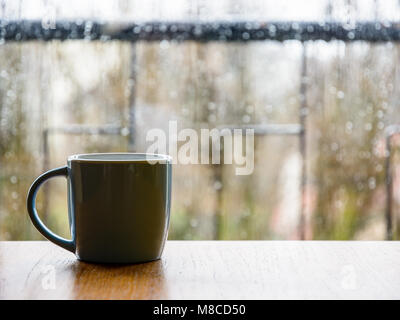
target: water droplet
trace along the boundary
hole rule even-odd
[[[162,40],[160,43],[160,48],[161,50],[165,50],[169,48],[170,44],[169,45],[169,41],[165,40]]]
[[[196,26],[194,29],[194,33],[196,36],[200,36],[202,34],[202,30],[201,26]]]
[[[194,218],[190,220],[190,225],[192,228],[196,228],[198,225],[198,220]]]
[[[350,121],[349,121],[347,122],[346,123],[346,133],[352,133],[353,125],[354,124]]]
[[[244,40],[248,40],[250,38],[250,34],[248,32],[244,32],[242,33],[242,37]]]
[[[2,70],[0,73],[0,76],[5,79],[8,79],[9,75],[7,71],[6,70]]]
[[[376,185],[376,179],[374,177],[370,177],[368,180],[368,185],[371,190],[375,189]]]
[[[335,203],[335,207],[339,209],[343,208],[344,204],[342,200],[336,200]]]
[[[216,109],[216,104],[213,102],[209,102],[208,105],[208,110],[210,110],[211,111]]]
[[[216,190],[220,190],[222,188],[222,184],[221,182],[217,180],[217,181],[214,182],[213,188]]]
[[[121,135],[124,136],[128,136],[129,134],[129,128],[125,127],[121,129]]]
[[[251,119],[252,118],[248,115],[244,115],[242,119],[244,123],[249,123]]]
[[[275,36],[276,32],[276,27],[274,25],[270,25],[268,28],[269,35],[272,37]]]

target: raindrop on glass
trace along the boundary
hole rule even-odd
[[[220,190],[222,187],[222,183],[219,181],[215,181],[213,187],[215,190]]]

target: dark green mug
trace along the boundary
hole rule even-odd
[[[160,258],[168,233],[171,196],[171,158],[165,155],[130,153],[99,153],[75,155],[69,157],[66,166],[48,171],[37,178],[32,185],[28,193],[27,204],[28,213],[33,223],[40,233],[49,240],[62,247],[74,253],[78,259],[89,262],[108,263],[137,263],[155,260]],[[40,185],[48,179],[57,176],[66,176],[68,183],[68,212],[72,239],[68,240],[56,235],[45,226],[38,216],[35,205],[36,195]]]

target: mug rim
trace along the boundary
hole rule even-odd
[[[89,153],[75,154],[68,156],[68,162],[74,161],[75,162],[86,162],[109,163],[115,162],[120,163],[130,163],[147,162],[149,163],[171,162],[172,159],[171,156],[164,154],[142,153],[116,152],[112,152],[108,153]]]

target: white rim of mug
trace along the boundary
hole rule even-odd
[[[157,163],[165,161],[166,162],[172,162],[172,157],[168,155],[162,154],[140,153],[136,153],[112,152],[110,153],[90,153],[76,154],[68,156],[68,161],[89,162],[111,163],[112,162],[124,163],[137,162],[142,162]],[[102,156],[106,157],[108,155],[117,155],[135,156],[139,157],[135,159],[134,158],[130,159],[118,159],[96,158],[96,156]],[[89,157],[93,156],[93,158]],[[81,158],[86,157],[88,158]]]

